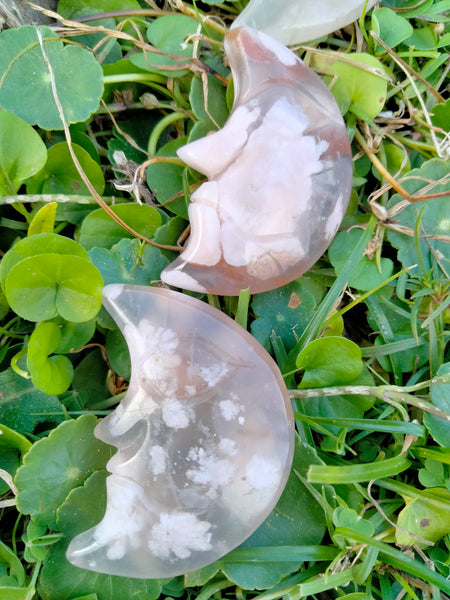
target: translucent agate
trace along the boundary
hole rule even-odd
[[[178,258],[163,271],[161,278],[167,284],[199,292],[234,295],[249,287],[252,293],[267,291],[288,283],[307,271],[323,253],[333,239],[346,209],[351,190],[352,166],[350,147],[344,122],[334,98],[320,78],[287,48],[272,38],[251,28],[237,28],[226,34],[225,49],[234,77],[235,99],[232,111],[223,129],[182,147],[177,153],[189,165],[207,176],[209,181],[203,184],[192,194],[189,209],[191,232],[186,248]]]
[[[286,45],[301,44],[329,34],[351,23],[359,18],[365,5],[365,0],[285,0],[281,2],[272,0],[251,0],[247,7],[234,21],[232,28],[245,26],[254,28],[267,34]],[[366,8],[367,10],[375,4],[376,0],[368,0]]]
[[[256,529],[272,510],[285,485],[291,465],[293,450],[293,416],[286,388],[276,365],[255,339],[223,313],[196,299],[168,290],[140,286],[108,285],[104,293],[104,304],[119,325],[129,346],[132,368],[132,376],[127,394],[115,411],[98,424],[94,435],[119,449],[107,466],[111,474],[107,479],[107,504],[104,518],[98,525],[74,538],[69,546],[67,556],[74,565],[99,572],[141,578],[172,577],[201,567],[214,561],[241,543]]]

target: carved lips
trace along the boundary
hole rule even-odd
[[[257,528],[273,509],[287,481],[292,461],[294,436],[293,415],[286,387],[275,363],[255,339],[227,316],[199,300],[172,291],[140,286],[108,285],[104,292],[104,303],[121,328],[130,349],[132,374],[128,392],[117,409],[96,427],[95,436],[119,449],[108,465],[106,514],[98,525],[73,539],[68,550],[68,559],[77,566],[99,572],[141,578],[173,577],[209,564],[239,545]]]
[[[346,209],[351,190],[352,172],[351,152],[344,122],[331,94],[320,78],[286,47],[263,33],[245,27],[231,30],[226,36],[225,49],[234,76],[235,102],[224,129],[182,147],[178,153],[187,164],[206,175],[209,179],[192,194],[189,209],[191,232],[186,249],[160,276],[165,283],[185,289],[224,295],[238,295],[241,290],[249,287],[252,293],[267,291],[288,283],[307,271],[324,252],[335,235]]]

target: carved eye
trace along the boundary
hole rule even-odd
[[[226,295],[238,295],[241,289],[250,288],[252,293],[266,291],[288,283],[308,270],[327,248],[335,234],[346,209],[351,190],[352,172],[351,152],[344,122],[331,94],[320,78],[286,47],[270,37],[252,29],[240,27],[233,30],[226,35],[225,47],[234,78],[235,98],[233,109],[228,120],[222,130],[181,148],[179,154],[187,164],[208,176],[209,180],[192,194],[189,209],[191,234],[185,250],[160,276],[165,283],[190,290]]]
[[[111,473],[107,480],[107,506],[103,520],[97,526],[75,538],[68,548],[68,560],[81,567],[110,574],[150,578],[172,577],[201,567],[219,558],[246,539],[270,513],[284,488],[290,469],[293,451],[293,417],[287,390],[274,362],[252,337],[232,320],[203,302],[169,290],[134,286],[111,285],[104,289],[104,303],[123,331],[130,348],[132,374],[128,392],[116,411],[101,421],[95,431],[97,437],[119,449],[106,466]]]

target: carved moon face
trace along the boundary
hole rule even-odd
[[[344,122],[332,95],[317,75],[286,47],[266,35],[249,28],[237,28],[226,34],[225,49],[234,76],[235,102],[229,118],[222,130],[184,146],[178,153],[187,164],[206,175],[210,179],[192,194],[189,209],[191,234],[184,252],[162,272],[161,278],[167,284],[195,291],[237,296],[241,290],[249,287],[252,293],[267,291],[288,283],[307,271],[323,253],[333,239],[347,206],[351,190],[352,174],[351,152]]]
[[[294,441],[293,415],[286,387],[275,363],[251,336],[228,317],[199,300],[168,290],[137,286],[109,285],[104,290],[104,304],[119,325],[129,345],[132,367],[132,375],[128,392],[117,409],[96,427],[95,436],[119,449],[108,464],[107,505],[103,520],[95,527],[77,536],[70,544],[67,557],[76,566],[108,574],[142,578],[161,578],[177,576],[213,562],[244,541],[270,513],[284,488],[291,466]]]
[[[329,34],[351,23],[359,18],[366,0],[316,0],[312,1],[302,0],[284,0],[282,4],[269,0],[251,0],[247,7],[234,21],[232,28],[245,26],[254,28],[267,34],[286,45],[301,44]],[[367,5],[367,10],[375,4],[376,0],[368,0]]]

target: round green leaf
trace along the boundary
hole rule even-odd
[[[373,11],[372,16],[372,28],[374,32],[388,47],[393,48],[413,34],[414,30],[410,22],[389,8],[384,7]],[[377,54],[381,54],[385,52],[384,48],[379,47]]]
[[[56,356],[50,356],[56,349],[60,343],[61,335],[60,328],[55,323],[49,322],[44,322],[37,326],[30,338],[28,347],[27,358],[27,366],[32,378],[33,383],[37,389],[48,394],[60,394],[67,390],[72,380],[73,374],[73,368],[72,364],[68,358],[60,355]]]
[[[27,183],[27,192],[31,194],[77,194],[81,195],[90,193],[87,187],[81,178],[72,159],[67,142],[61,142],[51,147],[48,152],[47,160],[43,168],[33,177]],[[104,191],[105,185],[104,177],[101,169],[99,165],[84,148],[76,144],[72,144],[73,149],[85,173],[97,192],[101,195]]]
[[[23,239],[16,243],[13,248],[8,251],[3,258],[0,264],[0,281],[3,289],[6,278],[12,268],[22,260],[36,255],[45,254],[60,254],[76,256],[89,260],[89,256],[85,249],[72,239],[53,233],[39,233]]]
[[[0,72],[3,76],[0,80],[0,106],[11,111],[31,124],[36,124],[47,130],[63,128],[52,91],[52,79],[41,49],[36,27],[29,25],[5,31],[0,35]],[[101,67],[90,52],[78,46],[65,46],[58,36],[49,27],[38,27],[47,56],[52,68],[59,98],[67,123],[74,123],[84,121],[97,109],[103,92],[103,76]]]
[[[79,419],[66,421],[51,432],[49,436],[36,442],[25,456],[22,467],[17,471],[15,482],[19,492],[17,496],[17,508],[21,513],[33,516],[36,523],[57,531],[56,510],[64,501],[71,489],[82,484],[90,474],[104,467],[111,454],[111,449],[93,436],[93,429],[98,420],[92,415],[83,415]]]
[[[33,175],[42,168],[46,161],[47,151],[44,143],[37,132],[27,123],[10,112],[0,110],[0,195],[15,194],[24,180]]]
[[[92,319],[100,310],[103,281],[101,275],[93,264],[81,257],[52,254],[43,254],[24,259],[12,268],[5,281],[5,294],[12,309],[22,318],[32,321],[50,320],[58,315],[69,321],[80,322]]]
[[[396,528],[396,543],[403,546],[417,544],[421,547],[425,546],[409,534],[413,534],[431,542],[436,542],[445,535],[450,533],[450,491],[445,488],[429,488],[426,493],[436,495],[436,501],[427,496],[414,498],[405,497],[406,505],[399,513],[397,523],[400,528]]]
[[[347,56],[354,64],[337,60],[330,66],[331,73],[338,77],[331,90],[337,101],[339,106],[350,110],[358,116],[373,119],[383,108],[386,99],[387,89],[387,80],[377,73],[384,73],[384,67],[374,56],[364,53],[355,53]],[[376,71],[369,71],[358,66],[358,64],[367,66]]]
[[[353,381],[361,374],[363,367],[360,348],[353,342],[345,338],[331,336],[312,341],[302,351],[297,358],[296,363],[297,368],[305,370],[301,383],[300,388],[334,386],[345,385]]]
[[[363,256],[355,266],[349,279],[349,286],[362,291],[368,291],[381,284],[385,281],[392,275],[394,266],[392,260],[385,258],[380,259],[381,272],[378,268],[377,262],[374,259],[370,260],[367,256]],[[359,239],[363,234],[362,230],[353,229],[349,229],[351,230],[339,232],[335,237],[328,251],[329,260],[335,269],[337,276],[339,274],[346,263]]]
[[[61,334],[61,338],[58,345],[55,349],[55,352],[59,354],[66,354],[83,346],[91,339],[94,334],[96,326],[96,320],[92,319],[86,322],[76,323],[65,321],[58,319],[57,324],[59,327]]]
[[[147,37],[151,44],[163,52],[176,55],[182,57],[186,57],[186,60],[192,56],[192,42],[185,45],[185,40],[197,32],[198,25],[198,21],[188,16],[180,14],[173,14],[160,17],[152,21],[147,30]],[[187,73],[186,69],[164,71],[157,67],[174,66],[184,61],[177,61],[163,54],[148,53],[137,53],[129,55],[131,62],[142,69],[174,77],[183,75]]]
[[[118,224],[102,209],[97,209],[88,215],[83,222],[80,231],[79,241],[88,250],[97,247],[110,249],[115,244],[124,238],[133,238],[133,235],[124,229]],[[143,205],[127,203],[117,205],[112,208],[113,212],[125,222],[134,230],[146,237],[151,238],[162,223],[162,216],[158,210],[147,205]]]

